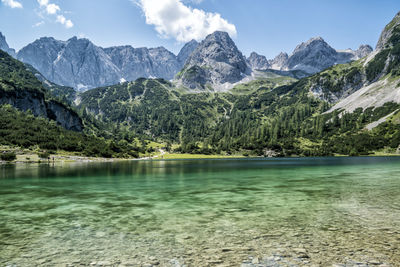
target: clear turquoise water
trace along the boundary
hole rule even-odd
[[[209,265],[238,266],[251,257],[274,257],[283,264],[328,266],[356,262],[384,263],[395,267],[400,261],[400,158],[369,157],[365,158],[319,158],[285,159],[142,161],[106,163],[79,163],[59,165],[0,165],[0,265],[34,266],[39,265],[55,266],[99,264],[128,265],[158,264],[162,266],[205,266]]]

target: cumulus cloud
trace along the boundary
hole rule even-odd
[[[59,10],[60,12],[60,7],[58,5],[54,4],[49,4],[46,6],[46,10],[48,14],[56,14]]]
[[[53,3],[50,3],[49,0],[37,0],[37,1],[42,9],[49,15],[56,15],[56,22],[57,22],[63,25],[68,29],[73,27],[74,25],[72,21],[68,19],[63,15],[59,14],[61,12],[61,8],[57,5]]]
[[[135,0],[144,13],[147,24],[154,25],[157,32],[164,38],[174,38],[180,42],[186,42],[194,39],[198,41],[204,39],[207,35],[216,31],[225,31],[229,33],[231,37],[235,37],[237,33],[235,25],[231,24],[217,13],[206,12],[203,10],[187,6],[180,0]]]
[[[73,27],[73,24],[71,20],[67,19],[62,15],[58,15],[57,18],[57,20],[56,21],[62,24],[67,28],[69,28]]]
[[[21,3],[17,1],[13,0],[1,0],[2,3],[12,8],[21,8],[23,7]]]
[[[38,0],[39,5],[42,6],[47,6],[48,4],[48,0]]]

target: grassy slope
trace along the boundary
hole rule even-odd
[[[255,91],[268,91],[281,85],[292,83],[296,79],[274,75],[274,77],[256,80],[246,84],[237,85],[230,93],[205,92],[201,93],[189,93],[178,90],[170,83],[159,79],[155,80],[138,79],[137,81],[118,85],[94,89],[82,94],[80,108],[95,115],[100,119],[106,122],[118,122],[120,126],[135,132],[145,137],[160,141],[168,140],[175,143],[180,143],[185,139],[191,139],[195,141],[201,141],[206,137],[211,135],[222,121],[229,117],[236,102],[245,102],[249,94],[259,94]]]
[[[356,123],[360,110],[343,118],[337,118],[338,114],[321,115],[332,106],[320,99],[314,97],[310,92],[313,86],[318,85],[325,88],[324,94],[333,94],[340,97],[348,88],[343,85],[350,84],[351,88],[362,82],[363,68],[362,60],[347,64],[335,66],[320,73],[296,82],[291,78],[274,75],[268,78],[263,78],[244,84],[237,85],[231,92],[225,93],[204,92],[195,94],[176,89],[168,82],[161,80],[152,80],[140,79],[135,82],[90,90],[82,95],[81,108],[93,113],[99,118],[108,122],[119,122],[120,127],[137,133],[144,138],[152,139],[160,143],[180,144],[176,151],[181,152],[214,154],[245,153],[252,155],[262,155],[265,149],[277,150],[284,155],[323,155],[368,153],[377,149],[383,149],[386,142],[393,144],[389,136],[377,146],[368,145],[365,149],[360,146],[352,150],[351,143],[363,138],[367,140],[376,140],[375,131],[367,134],[363,130],[366,124],[371,122],[371,117],[357,123],[357,127],[348,127],[352,123]],[[388,106],[372,116],[375,120],[394,111],[398,106]],[[334,143],[344,141],[343,149],[339,149]],[[329,123],[335,118],[336,125]]]
[[[53,152],[62,150],[70,152],[76,152],[81,155],[91,156],[114,157],[127,157],[138,156],[139,148],[124,143],[118,144],[112,140],[97,137],[87,131],[86,133],[81,133],[68,131],[57,125],[55,121],[33,116],[31,112],[23,112],[9,105],[0,105],[0,145],[5,145],[19,147],[22,149],[29,149],[33,151],[43,151],[48,150]],[[5,92],[12,94],[19,91],[24,92],[33,92],[36,98],[45,101],[53,101],[57,102],[66,109],[74,113],[73,108],[66,103],[63,104],[58,97],[53,95],[36,77],[32,71],[23,63],[10,57],[8,54],[0,50],[0,96]],[[97,126],[89,122],[89,131]],[[98,128],[95,132],[101,132]],[[58,86],[58,90],[63,89]]]
[[[129,157],[138,155],[136,147],[116,144],[111,141],[77,132],[67,130],[44,118],[36,117],[29,113],[19,111],[8,105],[4,105],[0,107],[0,144],[9,146],[16,147],[34,152],[45,151],[50,151],[55,154],[57,151],[72,152],[76,152],[76,155],[107,157]]]

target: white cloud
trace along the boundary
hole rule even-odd
[[[65,24],[65,27],[68,29],[73,27],[74,25],[72,21],[71,20],[67,20]]]
[[[74,26],[73,22],[69,19],[65,18],[65,16],[60,14],[61,10],[60,6],[57,5],[53,3],[49,3],[49,0],[37,0],[37,1],[42,9],[43,10],[49,15],[56,15],[56,22],[57,22],[63,25],[68,29],[73,27]]]
[[[186,42],[194,39],[198,41],[217,30],[221,31],[225,31],[229,33],[231,37],[235,37],[237,33],[235,25],[222,18],[220,14],[216,13],[205,12],[205,11],[187,6],[182,3],[182,0],[134,0],[142,10],[146,18],[146,24],[154,25],[156,30],[162,37],[167,38],[173,37],[180,42]]]
[[[12,8],[21,8],[23,7],[21,3],[17,1],[13,0],[1,0],[2,3]]]
[[[42,6],[47,6],[48,4],[48,0],[38,0],[39,5]]]
[[[45,24],[45,22],[43,21],[41,21],[33,25],[31,26],[33,27],[39,27]]]
[[[59,10],[60,12],[60,7],[58,5],[54,4],[49,4],[46,6],[46,10],[48,14],[56,14]]]
[[[62,15],[58,15],[57,18],[57,20],[56,21],[62,24],[67,28],[69,28],[73,27],[73,25],[72,21],[67,19]]]

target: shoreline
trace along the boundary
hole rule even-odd
[[[33,154],[26,154],[18,155],[17,159],[13,161],[0,161],[0,165],[11,164],[33,164],[78,163],[86,163],[107,162],[130,161],[147,161],[158,160],[156,161],[165,160],[190,160],[217,159],[248,159],[267,158],[271,159],[276,158],[320,158],[325,156],[304,157],[306,156],[277,157],[252,156],[234,155],[220,155],[190,154],[166,153],[159,155],[149,156],[137,158],[114,158],[92,157],[81,156],[71,155],[52,155],[50,159],[41,159],[33,157]],[[376,154],[366,155],[353,156],[343,155],[339,155],[327,156],[336,158],[343,157],[399,157],[400,154],[388,153],[374,153]],[[21,158],[25,157],[25,159]]]

